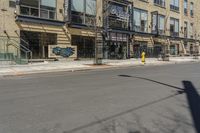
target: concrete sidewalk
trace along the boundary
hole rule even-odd
[[[62,61],[52,62],[36,63],[25,65],[14,65],[4,66],[0,66],[0,76],[11,75],[20,75],[36,73],[54,72],[63,71],[69,71],[88,70],[98,69],[107,68],[128,67],[126,66],[138,66],[142,65],[141,60],[139,59],[130,59],[126,60],[103,60],[103,65],[97,66],[93,65],[93,60],[83,61]],[[187,62],[200,62],[200,59],[195,59],[192,57],[170,57],[170,61],[166,62],[167,61],[160,61],[156,58],[147,58],[146,60],[146,64],[144,65],[160,65],[173,64]]]

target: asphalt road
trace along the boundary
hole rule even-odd
[[[89,71],[83,72],[65,72],[28,75],[12,77],[4,77],[0,78],[0,133],[200,133],[200,99],[199,95],[200,85],[200,63],[190,63],[188,64],[183,64],[160,66],[138,67],[131,67],[119,69]]]

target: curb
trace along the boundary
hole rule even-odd
[[[78,68],[72,69],[73,68],[66,69],[62,68],[64,69],[59,69],[43,70],[27,71],[28,72],[17,71],[13,70],[13,72],[7,72],[0,74],[0,77],[6,77],[19,76],[35,74],[47,73],[52,72],[52,73],[55,72],[72,72],[85,71],[98,70],[119,68],[120,70],[120,68],[131,67],[140,67],[145,66],[143,67],[154,66],[160,66],[176,64],[192,63],[196,63],[200,62],[200,61],[170,61],[172,62],[168,61],[170,62],[163,62],[159,64],[157,63],[149,63],[144,65],[142,64],[136,64],[130,65],[132,64],[124,65],[113,65],[99,66],[95,66]]]

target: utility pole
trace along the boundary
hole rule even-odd
[[[101,22],[102,24],[101,18],[98,14],[99,4],[98,6],[98,2],[100,1],[96,0],[96,14],[94,26],[95,36],[95,53],[94,64],[97,65],[102,65],[102,57],[103,59],[102,54],[103,54],[102,51],[103,53],[102,48],[103,44],[102,33],[103,32],[101,28],[99,23]],[[104,15],[104,14],[105,13],[101,14]]]

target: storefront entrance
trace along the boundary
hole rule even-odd
[[[176,55],[176,49],[175,45],[170,45],[170,55]]]
[[[127,46],[126,42],[117,42],[109,41],[107,46],[107,48],[108,46],[107,53],[106,57],[109,59],[126,59],[127,55]]]
[[[156,44],[155,46],[154,44],[153,53],[154,57],[156,57],[156,58],[160,56],[160,55],[164,53],[164,47],[160,44]]]
[[[73,46],[77,46],[77,57],[80,58],[94,58],[95,48],[95,38],[93,37],[88,37],[82,36],[72,35],[72,44]]]
[[[114,33],[112,32],[108,34],[108,40],[105,42],[104,47],[104,58],[107,59],[126,59],[128,56],[128,44],[129,46],[128,40],[129,36],[126,34],[118,33]]]
[[[141,41],[136,41],[133,46],[134,58],[140,58],[143,51],[147,54],[146,55],[147,58],[154,57],[154,51],[153,47],[149,47],[148,44],[148,42],[143,41],[139,42]]]
[[[21,43],[22,44],[25,46],[26,46],[31,50],[33,55],[33,59],[44,59],[48,58],[48,45],[56,45],[57,43],[57,34],[48,33],[38,32],[21,31],[20,31]],[[28,42],[28,47],[27,45]]]

